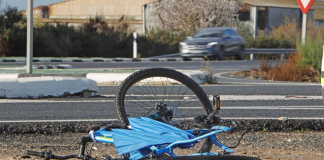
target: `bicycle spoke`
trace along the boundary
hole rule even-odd
[[[139,86],[135,86],[144,93],[145,93],[147,93],[142,90],[142,88],[141,90]],[[155,103],[151,100],[156,100],[157,99],[153,99],[155,98],[151,96],[153,98],[151,99],[150,98],[151,102]],[[147,90],[145,86],[144,85],[144,89]],[[148,94],[145,95],[150,95],[148,90]],[[140,83],[142,84],[141,81]]]
[[[146,104],[134,97],[131,98],[133,98],[139,102],[140,102],[145,105],[146,105]],[[131,88],[130,90],[132,90]],[[154,102],[153,101],[153,103],[154,103]]]
[[[165,95],[165,90],[162,79],[161,80],[161,76],[160,78],[162,87],[163,87],[163,89],[164,93],[163,91],[164,100],[162,101],[166,100]]]
[[[184,101],[184,97],[186,96],[184,96],[189,89],[188,87],[186,91],[183,95],[183,98],[182,98]],[[180,103],[177,104],[178,107],[181,103],[182,103],[180,99]]]
[[[153,81],[154,88],[157,94],[155,83],[153,77],[151,77]],[[162,100],[161,99],[161,101],[162,101]]]
[[[155,94],[151,86],[147,80],[147,79],[146,77],[146,81],[149,86],[149,87],[151,90],[155,98],[155,100],[157,100],[156,96],[156,92]]]

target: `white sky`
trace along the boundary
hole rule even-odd
[[[20,10],[26,10],[27,8],[27,4],[28,0],[0,0],[1,2],[1,9],[2,9],[7,6],[5,5],[10,5],[12,7],[17,7],[19,11]],[[38,6],[45,5],[47,5],[59,2],[65,1],[67,0],[34,0],[34,8]]]

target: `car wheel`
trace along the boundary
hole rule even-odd
[[[222,51],[218,53],[217,58],[219,61],[224,59],[224,53]]]
[[[238,60],[244,60],[245,52],[244,54],[244,49],[240,49],[242,50],[239,50],[237,57]]]

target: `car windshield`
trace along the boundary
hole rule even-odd
[[[222,34],[221,30],[216,30],[218,29],[213,30],[209,29],[202,29],[198,31],[191,37],[196,38],[208,38],[221,37],[222,35]]]

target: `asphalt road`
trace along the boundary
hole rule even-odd
[[[114,62],[116,63],[110,62],[93,62],[89,63],[83,62],[75,62],[71,63],[65,62],[64,63],[60,62],[48,62],[44,63],[36,62],[32,63],[35,65],[51,65],[68,64],[72,65],[74,69],[142,69],[150,67],[162,67],[175,69],[192,70],[200,69],[202,64],[201,62],[189,61],[185,61],[181,62]],[[255,67],[259,67],[259,61],[251,61],[247,60],[241,61],[234,60],[232,61],[210,61],[211,68],[215,72],[237,71],[244,70],[248,70]],[[4,63],[0,63],[0,66],[7,65],[26,65],[26,63],[16,62],[6,62]],[[277,61],[271,61],[272,64],[275,65]]]
[[[298,85],[301,83],[295,84],[297,85],[292,84],[288,85],[285,83],[281,83],[283,84],[258,84],[260,85],[254,84],[233,84],[225,85],[222,84],[218,85],[200,85],[206,93],[208,95],[218,94],[221,95],[287,95],[285,96],[292,95],[322,95],[321,90],[321,86],[320,84],[316,85],[308,85],[306,84],[302,85]],[[99,90],[100,94],[115,95],[116,92],[119,86],[115,86],[111,85],[113,86],[99,86]],[[162,86],[158,88],[162,89]]]
[[[37,121],[74,120],[87,120],[116,119],[114,96],[119,86],[100,86],[99,91],[101,95],[105,95],[108,97],[90,98],[86,99],[78,98],[43,99],[39,100],[32,100],[0,101],[0,121],[20,121],[33,120]],[[273,82],[230,78],[226,73],[232,71],[247,70],[255,67],[259,67],[259,61],[211,61],[210,64],[213,71],[217,73],[219,85],[202,85],[203,90],[209,95],[217,94],[221,95],[277,95],[290,96],[294,95],[301,96],[321,96],[321,87],[319,84],[307,83]],[[222,100],[221,104],[223,108],[220,113],[221,118],[276,118],[280,117],[301,118],[323,118],[324,112],[323,99],[304,99],[255,100]],[[105,63],[101,62],[91,63],[64,63],[65,64],[71,64],[74,68],[85,69],[138,69],[150,67],[164,67],[176,69],[187,70],[199,69],[201,66],[201,62],[192,62],[129,62]],[[204,114],[204,113],[198,100],[180,107],[181,117],[186,118],[192,118],[196,115]],[[0,65],[24,65],[24,63],[0,63]],[[59,65],[63,63],[33,63],[36,65],[47,64]],[[139,113],[145,113],[141,111],[143,109],[134,109]],[[158,90],[163,90],[162,87],[157,87]],[[273,60],[272,64],[276,64]]]
[[[88,98],[68,98],[32,100],[0,100],[0,122],[7,121],[21,121],[32,120],[36,121],[79,120],[88,120],[117,119],[114,99],[114,95],[118,86],[100,86],[99,88],[102,95],[107,95],[106,97]],[[274,119],[279,117],[300,118],[324,118],[324,107],[322,99],[305,99],[302,98],[298,99],[259,100],[222,100],[221,103],[222,109],[219,115],[224,118],[245,118],[249,119],[254,118],[263,118]],[[261,85],[238,85],[234,86],[228,85],[215,85],[201,86],[209,96],[216,92],[221,95],[282,95],[286,96],[290,95],[311,96],[321,96],[321,85],[305,85],[289,86],[273,84]],[[182,118],[193,118],[194,115],[199,115],[204,113],[200,107],[200,103],[193,98],[195,102],[179,107],[179,110]],[[143,112],[139,109],[145,115],[143,108]]]

